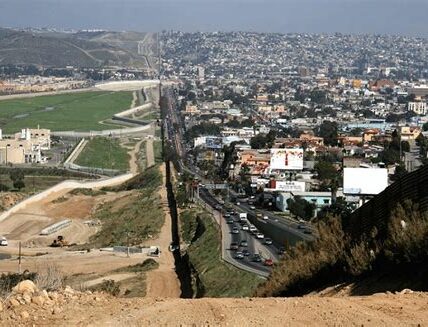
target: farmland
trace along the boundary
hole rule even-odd
[[[114,114],[125,110],[129,108],[132,100],[132,92],[107,92],[95,91],[93,92],[86,92],[48,96],[43,96],[0,101],[0,127],[4,133],[11,133],[16,132],[23,128],[35,128],[38,124],[42,128],[46,128],[56,131],[63,131],[72,130],[79,131],[100,130],[114,128],[118,127],[100,122],[111,118]]]

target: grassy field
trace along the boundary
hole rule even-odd
[[[82,166],[106,169],[114,169],[123,171],[127,171],[129,168],[129,156],[126,149],[122,147],[117,139],[113,139],[100,137],[96,137],[89,141],[75,162],[77,164]]]
[[[193,241],[188,248],[189,259],[199,274],[199,278],[204,288],[203,297],[243,297],[252,295],[262,279],[255,275],[238,269],[226,263],[221,260],[221,241],[219,229],[210,216],[206,212],[191,210],[186,210],[180,214],[182,238],[187,242]],[[198,228],[204,232],[200,235],[196,235],[199,223],[204,228]]]
[[[111,118],[113,114],[123,111],[129,108],[132,100],[132,92],[87,92],[35,97],[0,101],[0,128],[2,128],[4,133],[10,133],[17,132],[26,127],[34,128],[38,125],[43,128],[47,128],[56,131],[65,131],[69,130],[82,131],[110,129],[110,125],[103,125],[98,122]]]

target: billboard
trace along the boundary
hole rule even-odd
[[[208,137],[207,135],[205,143],[206,144],[206,148],[215,149],[222,149],[223,145],[222,137]]]
[[[344,173],[343,190],[344,194],[355,195],[376,195],[383,191],[388,185],[388,172],[386,168],[344,168]]]
[[[271,149],[271,153],[270,168],[274,170],[303,170],[303,149],[297,148],[291,149]]]
[[[305,192],[305,182],[289,181],[276,181],[276,185],[275,189],[276,191],[291,192]]]

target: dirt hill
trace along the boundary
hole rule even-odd
[[[394,294],[383,293],[365,297],[327,297],[311,296],[296,298],[285,298],[195,299],[191,300],[177,299],[151,298],[119,299],[103,293],[78,292],[68,287],[61,291],[55,292],[40,291],[30,282],[22,287],[18,287],[8,299],[0,303],[0,321],[2,326],[35,326],[39,325],[60,326],[104,326],[108,325],[119,326],[180,326],[184,325],[209,326],[247,326],[270,325],[274,326],[291,325],[312,326],[343,325],[376,326],[404,326],[414,325],[423,326],[428,324],[428,313],[426,309],[428,302],[428,294],[413,292],[409,290]]]

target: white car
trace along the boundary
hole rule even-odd
[[[257,229],[254,225],[250,225],[249,230],[251,232],[256,232],[257,230]]]
[[[257,233],[256,236],[257,239],[263,239],[264,238],[264,234],[260,233]]]
[[[263,215],[263,220],[268,220],[269,218],[266,214],[264,217]]]
[[[6,238],[4,237],[0,237],[0,246],[8,246],[8,242]]]

